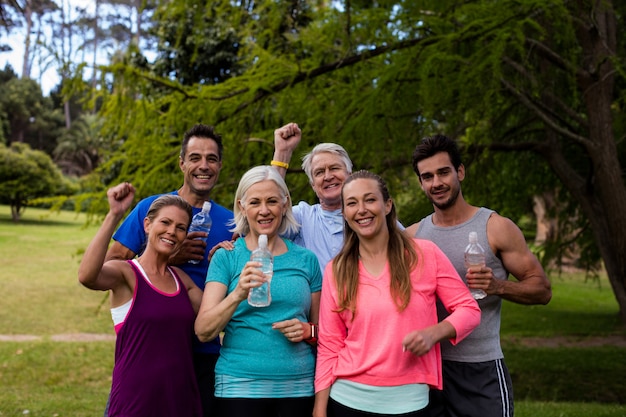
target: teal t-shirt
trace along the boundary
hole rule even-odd
[[[274,258],[274,271],[271,283],[271,304],[267,307],[250,307],[246,300],[242,301],[224,330],[224,339],[215,371],[217,375],[226,375],[243,378],[278,380],[285,380],[313,376],[315,368],[315,356],[312,347],[305,342],[293,343],[287,340],[282,333],[272,328],[272,323],[295,318],[303,322],[308,322],[311,303],[311,293],[321,291],[322,277],[316,256],[309,250],[301,247],[284,238],[287,248],[287,252]],[[206,282],[220,282],[228,287],[228,294],[235,289],[242,269],[251,256],[244,239],[236,239],[234,250],[230,251],[223,249],[216,251],[209,266]]]

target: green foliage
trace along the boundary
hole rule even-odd
[[[155,24],[150,30],[158,40],[157,49],[157,57],[151,67],[155,74],[175,80],[184,85],[203,84],[215,84],[221,82],[239,73],[239,67],[237,54],[239,42],[236,31],[231,27],[226,26],[223,20],[213,17],[210,10],[202,11],[197,8],[172,9],[169,4],[160,6],[155,15]]]
[[[101,130],[102,121],[97,115],[91,114],[83,114],[76,120],[69,129],[64,131],[58,142],[53,154],[58,165],[66,175],[80,177],[90,173],[99,165],[104,156],[112,150],[113,146],[110,142],[109,138],[104,137],[100,134]]]
[[[366,168],[381,174],[389,183],[403,222],[408,225],[430,211],[411,170],[411,152],[421,137],[442,132],[461,141],[468,172],[463,195],[473,204],[487,206],[524,225],[526,236],[533,237],[533,201],[538,196],[553,198],[547,214],[559,222],[540,251],[546,265],[556,257],[556,266],[571,248],[584,267],[599,268],[601,256],[618,289],[623,287],[626,222],[621,220],[626,197],[619,160],[625,157],[623,120],[625,78],[623,32],[610,32],[614,22],[623,23],[625,6],[616,4],[611,12],[612,1],[602,2],[602,7],[560,0],[444,1],[312,2],[299,1],[215,2],[208,4],[192,0],[172,0],[155,15],[164,42],[173,42],[185,63],[199,63],[197,84],[190,84],[188,75],[172,79],[170,70],[155,72],[149,63],[137,64],[132,52],[107,69],[110,88],[98,91],[105,123],[104,135],[124,142],[98,172],[106,185],[129,180],[139,187],[140,197],[177,188],[181,181],[176,161],[182,133],[197,121],[213,125],[225,136],[224,169],[213,197],[228,207],[240,175],[252,165],[268,163],[273,153],[272,131],[287,122],[297,122],[303,130],[303,140],[292,161],[288,180],[294,200],[315,198],[298,166],[300,156],[321,141],[340,143],[349,151],[357,169]],[[200,80],[213,78],[213,62],[195,53],[213,46],[199,38],[214,29],[232,29],[237,43],[237,68],[241,71],[214,84]],[[193,22],[193,30],[176,25],[176,21]],[[592,35],[606,37],[607,48]]]
[[[0,143],[0,203],[11,205],[14,222],[18,221],[21,213],[31,200],[35,198],[69,193],[73,192],[71,185],[62,175],[49,156],[42,151],[32,150],[27,144],[19,143],[13,143],[9,148]]]
[[[2,91],[0,98],[0,119],[6,146],[13,142],[21,142],[28,143],[31,147],[51,152],[55,145],[57,136],[64,122],[61,111],[53,109],[53,103],[49,97],[43,97],[41,88],[34,80],[26,79],[11,78],[1,85]]]

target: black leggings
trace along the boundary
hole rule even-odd
[[[314,400],[314,396],[309,397],[293,398],[265,398],[261,399],[239,398],[217,398],[218,417],[306,417],[312,415]]]
[[[399,414],[381,414],[357,410],[343,405],[335,401],[331,397],[329,400],[327,410],[327,416],[330,417],[429,417],[430,415],[426,408],[424,409],[407,413]]]

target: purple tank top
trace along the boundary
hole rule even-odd
[[[174,271],[170,270],[180,289],[175,293],[166,294],[153,287],[146,279],[143,273],[132,260],[128,260],[136,275],[136,284],[132,305],[124,323],[117,335],[109,413],[110,417],[174,416],[189,417],[201,416],[201,408],[200,397],[193,366],[192,348],[195,314],[184,286]]]

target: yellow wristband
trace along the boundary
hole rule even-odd
[[[282,168],[287,169],[289,168],[289,164],[281,161],[273,160],[272,160],[270,164],[273,166],[281,167]]]

